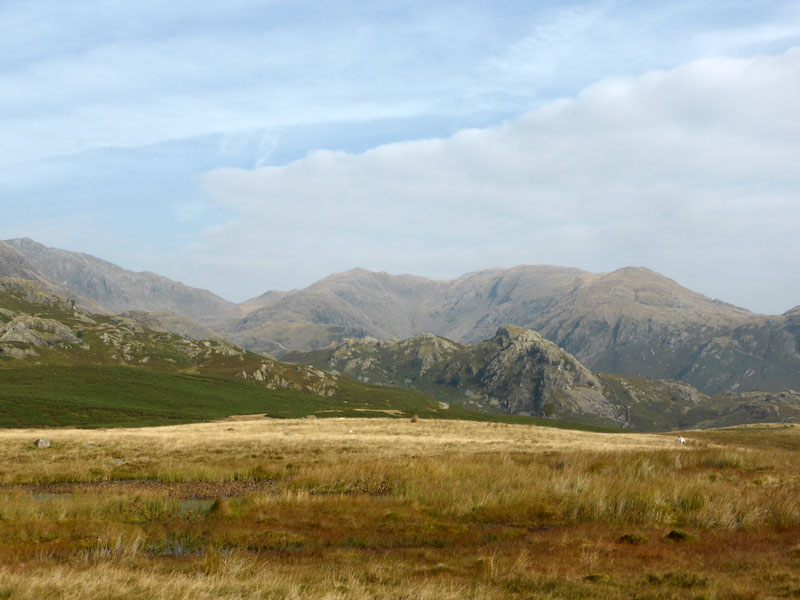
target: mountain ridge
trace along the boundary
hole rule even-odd
[[[206,290],[191,287],[150,271],[137,272],[126,269],[100,258],[85,253],[75,252],[48,247],[29,238],[15,238],[4,242],[23,256],[41,274],[73,293],[93,301],[111,312],[123,312],[129,310],[144,310],[150,312],[164,310],[201,322],[206,322],[235,317],[241,312],[238,306]]]
[[[224,334],[251,349],[282,357],[289,350],[310,351],[347,337],[408,338],[425,331],[464,343],[478,342],[492,335],[504,323],[536,330],[572,354],[593,370],[655,378],[683,379],[709,393],[740,390],[800,388],[800,351],[791,351],[784,357],[768,350],[771,343],[789,347],[798,336],[791,325],[795,312],[773,316],[761,315],[683,288],[673,280],[644,267],[627,267],[607,273],[592,273],[575,268],[524,265],[508,269],[488,269],[466,274],[454,280],[439,281],[413,276],[396,276],[357,269],[329,276],[303,289],[262,295],[260,300],[249,304],[250,311],[241,319],[224,327]],[[719,364],[726,362],[732,366],[727,372]]]
[[[507,324],[499,328],[491,338],[473,345],[466,345],[430,334],[424,334],[403,340],[347,339],[328,348],[305,353],[297,352],[287,355],[284,359],[299,364],[308,364],[369,382],[415,389],[444,402],[484,411],[559,419],[582,423],[647,431],[730,425],[763,421],[800,421],[800,393],[789,391],[774,394],[758,392],[709,396],[683,382],[591,372],[573,356],[535,332]]]
[[[794,308],[781,315],[761,315],[697,293],[645,267],[626,267],[607,273],[593,273],[579,269],[549,265],[519,265],[509,269],[495,268],[472,272],[452,280],[435,280],[413,275],[395,275],[358,268],[328,276],[302,289],[268,292],[237,305],[207,291],[193,288],[151,273],[136,273],[88,255],[49,248],[23,237],[0,246],[0,266],[89,305],[100,306],[108,312],[148,311],[163,327],[184,335],[225,338],[249,350],[278,358],[293,351],[309,351],[349,337],[402,339],[426,332],[469,344],[487,339],[504,323],[535,330],[576,357],[591,370],[631,376],[683,380],[707,393],[800,389],[800,308]]]

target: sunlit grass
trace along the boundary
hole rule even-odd
[[[0,598],[54,597],[119,598],[595,598],[782,598],[800,595],[800,529],[798,452],[791,443],[800,427],[762,428],[755,444],[752,431],[744,430],[739,445],[735,431],[689,433],[689,447],[679,447],[672,436],[599,434],[515,425],[403,420],[275,420],[256,418],[195,425],[137,430],[51,430],[52,448],[38,451],[30,444],[42,431],[0,431],[3,487],[0,491]],[[690,541],[674,542],[666,534],[677,529],[688,531]]]

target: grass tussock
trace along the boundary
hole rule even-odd
[[[497,424],[387,420],[280,421],[255,419],[152,430],[54,431],[50,450],[30,449],[35,430],[0,433],[0,598],[56,597],[129,598],[654,598],[783,598],[800,596],[800,527],[798,455],[782,429],[775,448],[763,442],[737,444],[691,436],[692,446],[680,449],[669,436],[608,435]],[[683,532],[692,543],[673,543],[676,531]]]

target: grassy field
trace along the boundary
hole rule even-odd
[[[49,365],[45,366],[0,370],[0,427],[55,426],[69,425],[87,427],[110,426],[146,426],[203,421],[239,414],[267,413],[280,417],[295,418],[312,414],[316,411],[335,411],[351,403],[354,408],[373,408],[379,410],[387,406],[394,406],[411,412],[426,412],[438,406],[433,400],[415,392],[400,389],[378,388],[344,380],[339,384],[343,391],[335,398],[327,398],[291,390],[271,390],[251,382],[221,377],[153,371],[134,367],[101,365],[95,366]]]
[[[444,408],[432,398],[411,389],[370,385],[345,378],[338,379],[336,396],[326,397],[285,389],[272,390],[251,381],[216,376],[155,371],[136,367],[105,365],[50,365],[0,369],[0,427],[132,427],[164,425],[212,420],[239,414],[265,414],[281,418],[297,418],[313,415],[321,418],[382,416],[411,417],[491,421],[601,430],[593,427],[568,424],[551,420],[509,415],[491,415],[454,407]]]
[[[417,419],[278,419],[242,417],[211,423],[140,429],[0,430],[0,598],[192,598],[359,598],[538,598],[747,599],[800,597],[800,426],[753,427],[688,433],[688,447],[678,447],[673,436],[596,433],[511,424]],[[32,442],[41,435],[53,441],[49,449],[34,449]]]

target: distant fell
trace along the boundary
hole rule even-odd
[[[592,273],[578,269],[550,266],[521,266],[510,269],[491,269],[467,274],[452,281],[436,281],[408,275],[396,276],[357,269],[331,276],[301,290],[266,294],[245,304],[249,314],[224,328],[224,333],[247,348],[280,356],[294,350],[309,351],[349,337],[406,338],[428,332],[468,345],[491,337],[498,328],[508,323],[536,331],[573,355],[590,369],[626,375],[687,381],[705,392],[800,390],[800,333],[797,310],[769,318],[689,290],[668,278],[643,267],[628,267],[609,273]]]
[[[238,317],[241,312],[236,305],[206,290],[191,287],[151,272],[134,272],[88,254],[47,247],[28,238],[18,238],[5,241],[7,245],[17,251],[33,269],[72,293],[94,301],[110,312],[116,313],[131,310],[166,311],[201,322],[214,321]]]
[[[38,282],[45,287],[55,287],[53,282],[44,277],[27,258],[26,256],[17,250],[14,246],[0,240],[0,277],[14,277]]]

